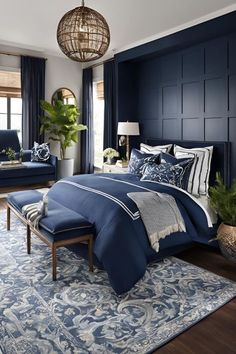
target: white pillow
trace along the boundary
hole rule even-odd
[[[203,195],[207,195],[208,193],[211,162],[213,151],[213,146],[194,148],[184,148],[178,145],[174,145],[174,154],[177,159],[182,158],[194,158],[193,164],[191,168],[189,179],[187,191],[192,194],[196,196]]]
[[[143,152],[155,155],[156,154],[160,154],[162,152],[168,153],[171,150],[172,144],[164,145],[152,146],[142,143],[140,145],[140,150]]]

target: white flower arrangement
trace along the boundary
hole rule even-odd
[[[106,158],[110,158],[119,157],[119,151],[118,153],[115,149],[111,148],[106,148],[103,152],[103,156]]]

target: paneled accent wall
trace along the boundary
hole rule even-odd
[[[134,63],[136,81],[133,88],[136,99],[136,104],[132,111],[132,119],[140,122],[142,135],[140,139],[151,138],[156,138],[186,140],[219,141],[232,141],[232,158],[231,165],[232,176],[236,178],[236,33],[215,39],[158,57]],[[131,90],[128,95],[132,96]]]

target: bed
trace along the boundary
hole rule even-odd
[[[176,253],[191,246],[195,242],[201,242],[206,243],[215,233],[215,229],[209,216],[204,207],[199,203],[187,192],[170,185],[146,181],[140,181],[140,177],[130,174],[96,174],[94,175],[83,175],[70,177],[59,181],[51,188],[48,194],[50,198],[79,213],[95,226],[96,234],[94,246],[94,253],[97,265],[106,270],[112,287],[119,294],[129,291],[144,274],[148,263]],[[172,195],[175,199],[186,225],[186,232],[173,233],[164,239],[160,240],[160,249],[158,253],[151,248],[139,211],[135,203],[128,197],[127,192],[155,191]],[[212,161],[211,184],[216,170],[221,172],[226,182],[229,180],[228,162],[229,156],[229,143],[209,142],[205,143],[199,142],[181,142],[176,143],[190,147],[214,145],[214,152]],[[173,144],[177,141],[148,140],[147,143],[154,145],[169,143]],[[83,248],[78,247],[73,250],[83,255]]]

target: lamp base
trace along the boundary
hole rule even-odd
[[[130,146],[129,140],[129,136],[127,134],[126,139],[126,160],[129,161]]]

